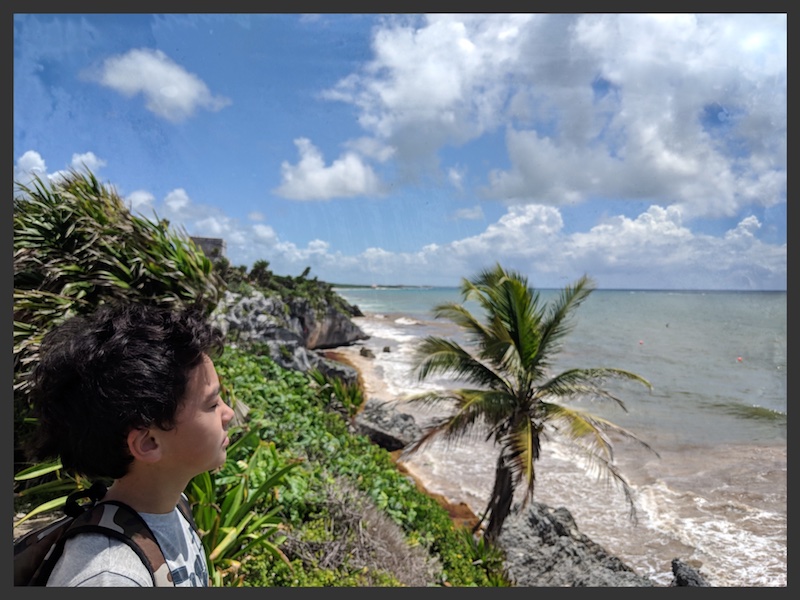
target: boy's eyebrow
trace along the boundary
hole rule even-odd
[[[208,395],[206,399],[209,401],[214,399],[219,395],[220,391],[220,387],[218,384]]]

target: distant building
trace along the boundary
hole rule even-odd
[[[197,237],[191,236],[190,238],[203,252],[208,258],[222,257],[226,257],[226,244],[224,239],[220,238]]]

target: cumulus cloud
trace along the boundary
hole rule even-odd
[[[58,170],[54,172],[49,172],[46,163],[38,152],[29,149],[18,158],[14,166],[14,181],[24,185],[30,185],[37,176],[44,181],[57,182],[69,174],[70,170],[84,171],[87,169],[96,174],[106,165],[106,161],[97,157],[93,152],[77,153],[73,154],[68,168]]]
[[[164,200],[164,203],[168,211],[167,215],[179,217],[186,214],[186,210],[191,205],[191,200],[186,190],[182,188],[178,188],[168,193]]]
[[[694,232],[685,222],[680,207],[652,205],[636,217],[610,216],[584,232],[568,232],[559,208],[543,204],[514,204],[479,233],[444,243],[426,243],[417,251],[397,252],[373,245],[356,254],[344,254],[328,240],[312,239],[304,247],[282,238],[272,225],[261,222],[242,224],[224,214],[218,208],[193,202],[185,189],[178,187],[158,202],[150,192],[138,189],[126,198],[133,207],[153,209],[193,235],[224,238],[233,264],[248,266],[258,259],[268,260],[273,271],[286,274],[299,273],[307,267],[327,281],[346,283],[408,283],[456,286],[460,277],[471,275],[495,260],[529,274],[537,287],[559,287],[587,272],[603,287],[642,288],[757,289],[786,289],[786,245],[767,245],[755,237],[762,225],[756,216],[745,217],[720,237]],[[45,161],[33,150],[17,159],[16,169],[36,170],[47,178]],[[479,215],[480,205],[463,211],[462,217]]]
[[[299,272],[307,265],[330,280],[399,283],[410,273],[416,283],[451,284],[495,259],[531,274],[537,285],[558,286],[588,270],[605,287],[729,287],[786,288],[786,244],[765,244],[759,239],[770,226],[765,207],[785,215],[787,170],[786,15],[778,15],[589,14],[396,15],[381,17],[373,31],[371,60],[323,92],[323,98],[350,104],[356,109],[360,131],[342,143],[343,152],[330,163],[308,137],[296,138],[297,162],[283,161],[276,196],[306,201],[377,196],[389,189],[377,174],[434,173],[446,196],[471,199],[441,211],[445,218],[486,222],[481,232],[420,241],[419,249],[399,253],[371,241],[368,249],[343,255],[333,241],[317,239],[296,245],[256,210],[242,224],[211,207],[192,202],[186,189],[175,189],[159,203],[145,191],[130,193],[129,201],[180,222],[194,234],[225,237],[230,254],[245,263],[264,258],[279,272]],[[228,100],[213,96],[205,84],[159,51],[140,49],[108,59],[95,74],[98,82],[130,97],[141,93],[151,111],[177,123],[200,109],[219,110]],[[14,174],[48,173],[43,158],[31,150],[17,160]],[[598,200],[614,200],[613,211],[603,204],[598,219],[583,218]],[[587,206],[576,225],[576,205]],[[386,243],[403,234],[390,231]]]
[[[144,190],[136,190],[126,196],[126,201],[130,209],[143,215],[147,218],[149,218],[155,205],[155,198],[153,194]]]
[[[46,163],[39,153],[35,151],[29,150],[18,158],[14,166],[14,182],[27,186],[31,184],[35,177],[46,178],[47,172]]]
[[[78,153],[72,155],[71,165],[74,169],[83,171],[87,169],[93,173],[96,173],[108,163],[104,160],[99,158],[92,152],[85,152],[87,153],[77,154]]]
[[[383,194],[379,179],[370,166],[366,164],[356,153],[349,152],[333,162],[330,166],[326,166],[321,152],[306,138],[299,138],[295,140],[301,159],[295,166],[286,161],[281,164],[282,184],[273,192],[280,196],[295,200],[326,200],[338,197],[345,197],[378,195]]]
[[[325,98],[353,104],[359,111],[359,124],[371,136],[394,148],[399,169],[437,169],[444,147],[459,147],[498,130],[505,130],[509,166],[490,170],[482,194],[509,203],[544,203],[559,207],[604,198],[680,206],[684,219],[735,217],[750,205],[769,206],[786,201],[786,15],[511,14],[390,16],[373,33],[373,60],[326,91]],[[450,166],[443,166],[454,185],[460,181]]]
[[[206,84],[196,75],[189,72],[171,59],[163,51],[146,48],[139,48],[105,59],[99,68],[83,72],[85,77],[130,98],[141,94],[149,111],[171,122],[178,123],[194,115],[199,107],[212,111],[218,111],[231,103],[230,99],[212,94]]]

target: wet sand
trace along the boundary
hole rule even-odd
[[[401,457],[402,450],[392,453],[392,457],[399,470],[413,479],[419,489],[433,498],[447,510],[456,525],[473,526],[479,521],[472,506],[462,501],[456,501],[444,495],[438,487],[431,468],[431,455],[423,451],[409,457]],[[350,365],[358,371],[365,398],[403,403],[402,398],[391,393],[382,376],[381,368],[375,364],[375,359],[360,355],[362,345],[340,347],[324,353],[327,357]],[[422,424],[428,416],[423,412],[415,411],[413,406],[403,406],[403,411],[413,415],[418,424]],[[368,348],[375,353],[382,349]]]

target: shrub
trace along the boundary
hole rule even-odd
[[[113,188],[101,184],[92,173],[73,171],[52,184],[36,177],[30,185],[16,184],[13,219],[14,326],[13,331],[15,440],[18,459],[21,454],[19,445],[25,434],[25,421],[30,413],[26,395],[29,370],[36,361],[42,337],[52,328],[74,314],[88,313],[104,302],[126,298],[161,305],[199,302],[210,314],[224,292],[224,281],[213,271],[211,262],[183,231],[170,228],[166,220],[151,221],[131,214],[124,202]]]

